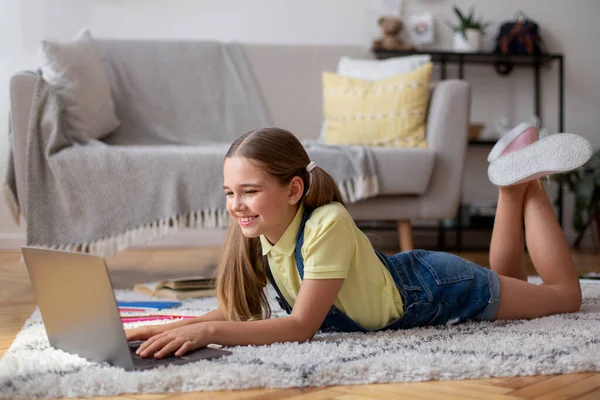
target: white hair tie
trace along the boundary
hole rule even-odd
[[[312,174],[312,170],[317,167],[317,165],[314,161],[310,161],[306,168],[306,170],[309,174],[309,185],[308,190],[307,190],[305,195],[309,195],[308,194],[310,191],[312,184],[312,179],[313,181]]]

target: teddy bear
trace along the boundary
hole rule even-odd
[[[393,17],[379,17],[378,23],[383,31],[383,36],[374,41],[372,47],[373,50],[400,50],[407,51],[414,50],[414,46],[405,43],[400,39],[398,38],[398,34],[402,31],[403,25],[402,21]]]

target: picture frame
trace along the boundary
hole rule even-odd
[[[429,12],[424,12],[426,13],[415,14],[408,16],[406,26],[410,41],[413,45],[421,45],[432,44],[434,41],[434,30],[433,15]]]

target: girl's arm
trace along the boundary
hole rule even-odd
[[[243,322],[213,322],[205,324],[207,343],[213,343],[230,346],[235,345],[262,345],[277,342],[301,342],[311,339],[319,329],[338,294],[342,286],[344,279],[305,279],[302,283],[290,317],[266,320]]]
[[[139,340],[146,340],[151,337],[169,330],[185,326],[202,322],[217,321],[224,321],[226,320],[222,312],[218,309],[216,309],[196,318],[190,319],[183,319],[179,321],[166,324],[149,325],[125,330],[127,341]]]
[[[278,342],[301,342],[311,339],[320,327],[343,284],[343,279],[305,279],[302,283],[299,293],[290,316],[285,318],[277,318],[266,320],[241,322],[223,321],[214,321],[203,323],[192,324],[169,330],[153,336],[140,345],[136,353],[143,357],[153,355],[158,359],[173,353],[177,356],[181,356],[187,352],[197,348],[204,347],[212,343],[228,346],[241,345],[263,345]]]
[[[218,321],[227,321],[220,309],[217,309],[192,319],[185,319],[168,325],[172,327],[178,327],[201,322]]]

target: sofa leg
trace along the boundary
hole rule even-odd
[[[401,251],[413,250],[414,246],[413,244],[412,227],[410,220],[398,220],[397,223],[397,228],[399,240],[400,247]]]

